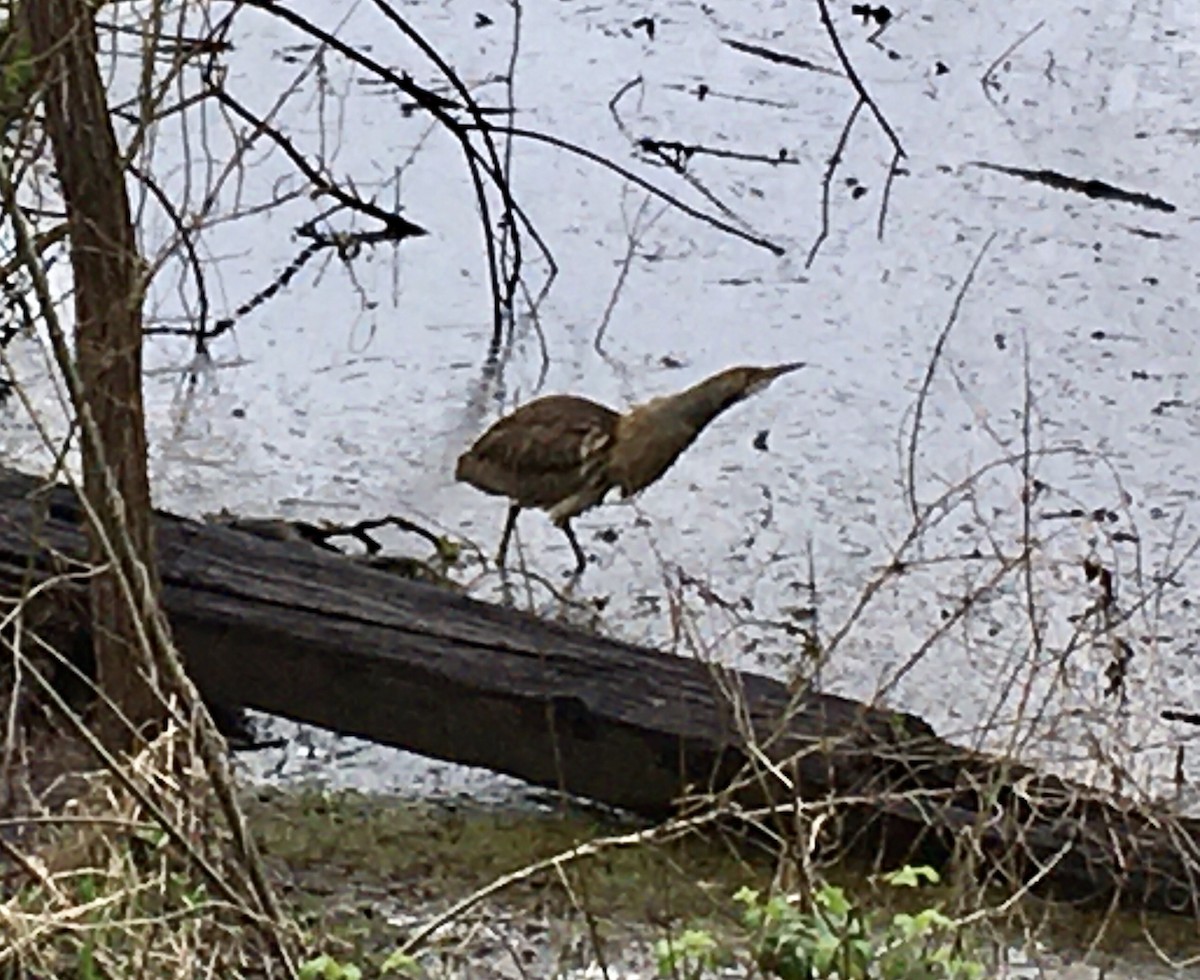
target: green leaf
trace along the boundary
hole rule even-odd
[[[758,904],[759,898],[759,891],[751,888],[747,886],[743,886],[732,896],[734,901],[746,905],[754,905]]]
[[[326,953],[302,963],[299,969],[300,980],[362,980],[362,972],[360,968],[352,964],[342,964]]]
[[[827,885],[818,891],[815,897],[817,902],[833,916],[840,920],[847,919],[852,906],[843,889],[837,886]]]
[[[337,963],[327,954],[323,954],[301,964],[298,971],[300,980],[319,980],[328,976],[328,968]]]
[[[395,973],[403,975],[415,975],[419,970],[419,964],[415,957],[398,950],[390,955],[381,965],[380,970],[381,974]]]
[[[883,880],[890,885],[898,887],[920,887],[922,879],[931,884],[936,884],[940,881],[940,877],[934,868],[927,866],[914,866],[908,865],[900,869],[883,875]]]
[[[952,929],[955,922],[937,908],[929,908],[918,912],[915,918],[918,928],[923,932],[931,932],[937,929]]]

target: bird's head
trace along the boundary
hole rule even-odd
[[[742,366],[731,368],[724,372],[729,388],[738,393],[738,400],[747,398],[766,388],[778,377],[798,370],[806,366],[805,362],[791,362],[767,367],[749,366]]]

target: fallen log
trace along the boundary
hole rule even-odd
[[[155,521],[164,603],[193,678],[206,696],[451,761],[480,766],[656,818],[676,811],[682,796],[727,791],[742,806],[828,800],[846,834],[884,846],[893,860],[949,861],[964,833],[977,843],[972,856],[988,875],[1009,885],[1030,880],[1064,898],[1087,900],[1113,898],[1148,909],[1196,914],[1200,905],[1200,822],[1108,799],[1082,786],[948,744],[919,718],[812,691],[796,699],[776,680],[610,640],[379,571],[300,541],[275,540],[158,512]],[[86,559],[82,512],[72,492],[0,467],[0,595],[10,598]]]

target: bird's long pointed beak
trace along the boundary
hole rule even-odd
[[[781,376],[798,370],[807,366],[807,362],[790,362],[760,369],[762,373],[762,380],[766,381],[770,381]]]
[[[774,366],[750,368],[748,374],[744,376],[745,387],[741,397],[748,397],[764,389],[780,376],[800,369],[806,366],[806,362],[790,362]]]

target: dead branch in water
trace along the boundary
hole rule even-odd
[[[1143,208],[1170,213],[1177,212],[1176,206],[1162,199],[1146,193],[1126,190],[1099,179],[1083,179],[1071,177],[1046,169],[1033,170],[989,163],[982,161],[973,161],[966,165],[1016,177],[1063,191],[1081,194],[1092,199],[1113,201],[1131,204]]]

